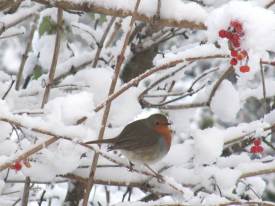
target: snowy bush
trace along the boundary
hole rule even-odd
[[[275,149],[274,131],[275,127],[275,9],[273,0],[230,1],[198,0],[189,1],[181,0],[1,0],[0,5],[0,149],[0,206],[23,205],[81,206],[94,205],[138,206],[209,205],[275,205],[275,186],[274,182],[275,164],[273,157]],[[126,153],[120,150],[110,151],[108,145],[86,144],[90,141],[114,138],[131,122],[145,118],[157,112],[166,116],[171,124],[172,142],[168,153],[159,161],[147,165],[140,163],[129,164]],[[142,131],[136,130],[132,135],[141,136]],[[170,145],[165,138],[163,147]],[[142,135],[142,143],[147,143]]]

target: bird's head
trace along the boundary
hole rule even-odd
[[[158,113],[156,114],[154,114],[148,117],[147,120],[148,125],[152,128],[168,128],[168,126],[172,123],[169,123],[167,117],[165,115]]]
[[[148,126],[154,130],[154,131],[158,133],[163,137],[164,137],[165,141],[170,148],[172,138],[171,131],[170,127],[168,126],[172,124],[170,123],[165,115],[158,113],[150,116],[146,119],[147,121]]]

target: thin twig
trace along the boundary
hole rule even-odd
[[[116,18],[116,17],[113,16],[107,26],[101,38],[100,42],[97,43],[98,47],[95,55],[94,60],[92,67],[96,67],[100,56],[101,51],[103,47],[103,45],[107,36],[107,35],[109,32]]]
[[[134,13],[131,19],[128,32],[126,34],[122,48],[119,56],[118,56],[113,78],[111,82],[110,88],[108,93],[108,97],[114,93],[116,84],[119,76],[120,70],[124,60],[124,56],[126,49],[128,45],[130,34],[135,21],[135,17],[137,13],[137,10],[139,6],[141,0],[137,0],[136,3]],[[87,206],[88,204],[89,195],[94,183],[94,177],[98,161],[99,155],[100,154],[96,153],[93,158],[92,164],[86,189],[83,196],[83,206]],[[101,126],[98,137],[98,140],[102,140],[104,135],[105,129],[107,122],[108,117],[111,106],[111,101],[109,101],[106,105],[103,115],[101,123]]]
[[[42,206],[43,201],[46,201],[44,199],[45,193],[46,195],[46,190],[43,190],[43,191],[40,197],[38,204],[38,206]]]
[[[5,35],[1,36],[0,35],[0,40],[3,39],[11,38],[17,36],[22,35],[25,33],[23,32],[18,32],[16,33],[11,34],[4,36]]]
[[[37,22],[38,16],[36,16],[33,24],[31,30],[28,42],[27,41],[27,46],[26,46],[24,54],[22,56],[21,62],[19,68],[16,79],[16,83],[15,88],[17,90],[19,89],[20,83],[22,76],[25,64],[28,57],[28,54],[31,49],[32,45],[32,41],[34,36],[34,32],[35,32],[37,26]]]
[[[52,61],[50,70],[47,84],[45,90],[42,102],[41,108],[45,107],[44,106],[48,101],[49,96],[51,87],[53,82],[56,69],[57,62],[58,60],[60,45],[61,41],[61,37],[63,20],[63,10],[60,8],[58,8],[57,15],[58,16],[57,21],[57,31],[56,35],[54,51]]]
[[[264,109],[264,114],[268,113],[267,112],[267,106],[266,91],[266,87],[264,73],[263,65],[262,64],[260,60],[261,79],[263,92]]]
[[[76,28],[85,32],[91,36],[96,43],[97,41],[97,40],[95,36],[89,31],[86,29],[80,27],[80,26],[72,24],[71,26]]]
[[[275,0],[272,0],[272,1],[268,3],[265,7],[267,9],[274,5],[275,4]]]
[[[173,89],[173,88],[175,85],[176,81],[174,79],[170,84],[169,89],[168,87],[167,93],[170,93]],[[167,100],[168,95],[164,96],[163,99],[158,103],[161,103],[165,102],[166,98]]]
[[[0,165],[0,172],[12,166],[13,162],[18,161],[22,161],[26,159],[30,156],[34,154],[53,143],[56,142],[59,138],[55,136],[52,137],[41,143],[28,150],[14,159],[15,160],[12,160]],[[32,129],[32,131],[35,131],[35,129]],[[3,121],[3,119],[0,120]]]
[[[2,97],[2,100],[4,100],[7,96],[11,90],[12,87],[15,82],[15,80],[12,80],[10,85],[8,89]]]
[[[120,19],[115,23],[113,31],[106,43],[105,46],[106,48],[110,46],[113,42],[117,35],[120,31],[121,28],[122,18],[118,18]]]
[[[21,9],[14,14],[10,15],[9,18],[5,18],[5,16],[4,15],[1,19],[0,17],[0,35],[6,30],[14,26],[31,17],[36,14],[36,12],[42,9],[44,7],[38,6],[37,5],[31,8],[27,8]]]
[[[273,202],[261,201],[232,201],[230,202],[219,204],[219,206],[275,206],[275,204],[271,203]]]
[[[27,176],[25,179],[24,192],[23,190],[22,202],[21,200],[22,204],[20,205],[24,206],[28,206],[29,193],[30,187],[30,181],[31,183],[30,177]]]

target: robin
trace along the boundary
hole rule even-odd
[[[113,138],[86,142],[86,144],[109,144],[108,150],[120,150],[129,159],[130,163],[130,169],[133,165],[132,161],[133,162],[142,163],[146,165],[151,164],[158,161],[164,157],[168,152],[170,148],[172,138],[171,131],[169,127],[170,123],[165,115],[159,113],[151,115],[147,118],[138,120],[133,122],[129,124],[123,129],[119,135]]]

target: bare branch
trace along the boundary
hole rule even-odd
[[[18,90],[20,85],[20,83],[22,76],[25,64],[28,57],[28,54],[31,49],[32,45],[32,41],[34,36],[34,33],[36,29],[38,16],[36,16],[36,17],[32,26],[32,27],[27,45],[24,53],[22,56],[21,62],[19,68],[16,79],[15,89]]]
[[[267,106],[266,91],[266,87],[265,82],[264,71],[263,66],[261,60],[260,62],[261,78],[263,93],[264,109],[264,114],[268,113],[267,112]]]
[[[273,0],[269,2],[269,3],[264,7],[268,9],[269,8],[275,4],[275,0]]]
[[[22,200],[22,206],[28,206],[29,193],[30,187],[30,181],[31,183],[30,177],[27,176],[25,179],[25,183],[24,188],[22,199],[21,202]]]
[[[98,44],[97,52],[96,52],[94,60],[92,67],[96,67],[98,61],[100,56],[101,51],[103,47],[104,42],[116,18],[117,17],[112,17],[103,34],[99,43]]]
[[[60,7],[57,12],[57,17],[58,15],[57,22],[57,31],[56,35],[54,51],[52,61],[51,67],[50,69],[48,82],[46,86],[42,102],[41,108],[45,107],[44,106],[48,101],[49,96],[51,87],[53,82],[56,69],[57,62],[58,60],[60,45],[61,41],[61,37],[63,20],[63,11]]]

